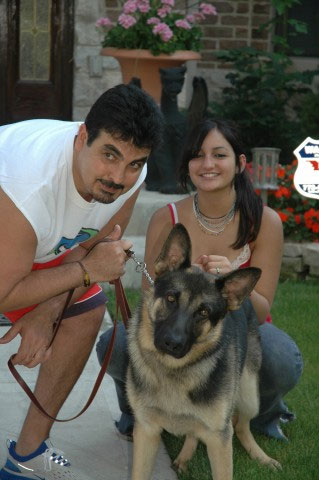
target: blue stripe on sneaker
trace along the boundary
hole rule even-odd
[[[15,473],[6,472],[3,468],[0,472],[0,480],[30,480],[30,477],[27,477],[19,475],[15,475]],[[39,480],[45,480],[45,478],[43,477],[39,477],[38,476]]]
[[[26,462],[37,456],[41,454],[48,448],[45,442],[42,442],[42,443],[35,451],[30,454],[26,456],[22,456],[17,454],[15,450],[16,443],[15,441],[11,441],[9,452],[14,459],[21,462]]]
[[[15,472],[21,473],[21,472],[17,466],[8,458],[6,462],[5,467],[6,468]]]

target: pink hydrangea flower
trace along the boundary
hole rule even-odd
[[[159,35],[164,42],[167,42],[172,38],[173,34],[172,30],[170,28],[167,24],[163,23],[159,23],[159,24],[154,26],[152,30],[153,34],[155,35]]]
[[[142,13],[147,13],[150,9],[151,8],[150,5],[149,0],[138,0],[137,2],[137,6],[138,10]]]
[[[217,15],[217,13],[216,9],[213,5],[205,3],[201,3],[199,7],[201,11],[204,15]]]
[[[162,5],[168,5],[172,7],[176,6],[175,5],[175,0],[161,0]]]
[[[160,19],[156,17],[152,17],[148,19],[147,22],[148,25],[152,25],[152,24],[156,25],[160,23]]]
[[[192,14],[190,14],[186,16],[186,20],[190,23],[195,23],[196,21],[196,19],[194,15]]]
[[[122,5],[122,10],[119,14],[117,21],[112,23],[110,19],[106,17],[102,17],[96,21],[96,29],[104,34],[103,45],[110,46],[119,45],[123,48],[146,48],[151,50],[155,54],[159,53],[166,50],[173,52],[179,49],[186,49],[190,48],[190,40],[196,40],[194,48],[199,47],[199,28],[197,25],[209,15],[217,15],[216,9],[211,3],[212,0],[197,1],[185,2],[173,0],[123,0],[116,2],[113,0],[113,4],[117,3]],[[163,48],[162,42],[169,42],[169,48]],[[144,36],[139,33],[145,30],[149,33]],[[192,9],[187,13],[187,5]],[[178,4],[177,12],[173,11]],[[183,6],[186,13],[182,14]],[[199,5],[194,11],[195,5]],[[153,43],[151,40],[153,36]]]
[[[201,20],[205,20],[205,15],[203,13],[199,12],[194,12],[193,15],[195,19],[195,22],[200,22]]]
[[[133,16],[124,14],[121,14],[118,19],[118,23],[124,28],[127,29],[131,27],[135,24],[136,24],[136,20]]]
[[[180,28],[182,28],[188,30],[192,28],[189,22],[185,19],[180,19],[175,21],[175,25]]]
[[[157,10],[157,15],[162,18],[165,18],[167,14],[169,14],[171,11],[172,10],[170,6],[168,5],[164,5],[164,6]]]
[[[123,8],[123,10],[124,14],[128,14],[136,12],[137,8],[137,1],[135,0],[128,0],[124,3]]]
[[[100,17],[96,22],[96,27],[106,27],[111,26],[113,25],[110,19],[106,17]]]

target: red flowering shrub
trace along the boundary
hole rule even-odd
[[[278,184],[278,189],[269,191],[268,194],[268,205],[272,208],[277,211],[283,223],[284,234],[286,239],[288,238],[297,241],[310,241],[319,242],[319,202],[318,200],[302,196],[296,190],[293,182],[294,174],[297,164],[296,160],[290,165],[279,165],[277,170]]]
[[[299,194],[295,188],[293,181],[294,175],[297,165],[297,159],[290,165],[278,165],[277,173],[278,185],[278,190],[268,190],[268,205],[278,213],[282,221],[285,239],[290,239],[293,241],[308,241],[319,242],[319,201],[311,198],[305,197]],[[251,179],[253,175],[252,168],[252,163],[247,163],[246,167]],[[256,189],[256,193],[260,195],[260,190]]]

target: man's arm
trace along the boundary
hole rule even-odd
[[[77,252],[65,264],[49,269],[31,271],[35,254],[37,242],[36,236],[30,224],[5,193],[0,189],[0,208],[2,220],[2,224],[6,226],[4,238],[1,243],[0,260],[2,267],[2,274],[0,280],[0,312],[8,311],[43,302],[62,293],[66,292],[72,288],[77,288],[83,284],[83,273],[79,264],[74,262]],[[123,275],[126,256],[124,251],[132,246],[128,241],[116,239],[116,241],[100,243],[88,254],[84,261],[92,283],[100,281],[109,281]],[[130,213],[136,199],[136,195],[134,201],[130,199],[112,219],[109,223],[109,227],[105,226],[96,238],[103,238],[113,225],[116,219],[122,219],[122,224],[126,227],[129,217],[124,207],[128,202],[128,209]]]
[[[93,280],[94,262],[98,263],[99,268],[105,261],[109,264],[116,263],[114,245],[120,243],[120,248],[123,259],[122,272],[113,273],[113,278],[117,278],[124,273],[124,265],[127,258],[124,250],[131,247],[130,242],[120,241],[114,241],[97,245],[88,255],[86,250],[80,246],[74,249],[65,259],[65,264],[52,269],[28,273],[28,268],[31,269],[33,260],[25,263],[23,267],[25,275],[21,281],[18,274],[14,277],[18,279],[11,291],[11,298],[21,286],[22,280],[27,287],[28,281],[33,282],[36,278],[35,274],[53,271],[53,276],[44,280],[49,284],[47,293],[51,292],[49,298],[43,301],[32,311],[28,313],[15,323],[7,333],[0,340],[0,344],[8,343],[19,334],[22,338],[20,346],[13,363],[33,367],[47,359],[51,353],[51,349],[47,350],[52,334],[52,325],[62,310],[68,293],[61,293],[61,288],[58,295],[52,295],[52,281],[57,274],[60,281],[62,268],[68,268],[73,265],[75,260],[83,260]],[[111,220],[94,239],[86,243],[85,249],[97,242],[98,239],[103,238],[113,229],[109,239],[121,237],[121,228],[125,229],[131,216],[138,193],[138,190],[123,206]],[[35,235],[30,225],[9,200],[9,208],[5,210],[6,220],[13,219],[13,225],[18,225],[17,229],[11,234],[13,238],[15,233],[22,232],[26,235],[31,246],[28,250],[29,257],[33,259],[36,245]],[[80,287],[75,290],[71,303],[75,302],[84,292],[86,288]],[[5,196],[3,201],[0,189],[0,209],[2,202],[4,206],[9,199]],[[31,295],[25,294],[25,300],[31,302]],[[6,246],[7,251],[14,256],[7,244]],[[105,270],[103,281],[108,281]],[[81,272],[81,283],[84,276]],[[5,300],[9,301],[10,293]],[[22,255],[20,261],[25,260]],[[10,268],[6,265],[8,273]],[[2,291],[6,289],[2,286]],[[18,308],[15,304],[13,308]]]
[[[121,208],[101,230],[97,235],[88,241],[82,243],[71,251],[63,260],[62,264],[66,264],[78,260],[82,260],[87,254],[87,250],[97,243],[100,240],[109,236],[114,229],[115,225],[119,225],[121,228],[121,237],[124,232],[130,220],[140,189],[138,189],[125,203]],[[64,293],[54,297],[42,303],[47,305],[47,309],[56,319],[64,306],[68,293]],[[89,288],[81,286],[76,289],[71,299],[70,304],[71,305],[77,301]]]

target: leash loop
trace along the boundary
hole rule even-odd
[[[130,259],[131,258],[132,258],[136,264],[135,270],[136,272],[144,274],[146,278],[152,287],[154,285],[154,281],[151,277],[146,267],[146,263],[138,260],[134,252],[130,250],[127,250],[126,252]]]

